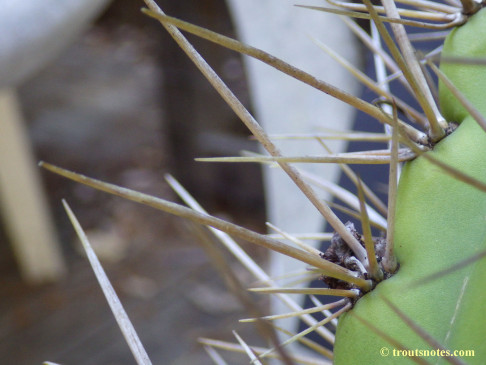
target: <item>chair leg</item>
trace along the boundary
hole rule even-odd
[[[33,283],[39,283],[58,279],[65,270],[65,266],[60,247],[41,184],[40,178],[14,90],[6,89],[0,91],[0,207],[8,235],[22,275],[26,281]]]

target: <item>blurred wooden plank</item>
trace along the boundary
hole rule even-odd
[[[28,282],[37,283],[54,280],[60,277],[65,270],[65,267],[54,228],[47,205],[36,164],[25,129],[14,90],[5,89],[0,91],[0,204],[3,218],[6,224],[6,228],[22,275]]]

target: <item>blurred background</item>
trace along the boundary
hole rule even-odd
[[[302,205],[300,195],[285,191],[286,177],[267,186],[265,200],[260,167],[255,164],[217,164],[194,162],[195,157],[238,155],[241,150],[257,151],[257,144],[248,137],[249,133],[159,23],[141,14],[142,1],[114,0],[99,13],[89,27],[40,70],[31,73],[13,88],[35,161],[42,160],[102,180],[175,201],[176,197],[164,180],[164,175],[170,173],[184,185],[210,213],[259,232],[266,232],[263,222],[267,219],[290,232],[313,232],[324,228],[324,222],[307,201]],[[212,364],[197,338],[206,337],[233,341],[232,328],[253,345],[266,345],[250,324],[239,324],[238,319],[248,317],[247,309],[229,293],[223,280],[199,243],[199,239],[185,222],[171,216],[80,185],[39,169],[35,169],[40,175],[55,225],[55,234],[63,261],[57,273],[63,272],[56,281],[45,283],[43,278],[19,270],[14,241],[8,231],[9,210],[4,211],[0,221],[0,359],[7,364],[39,364],[46,360],[64,364],[130,364],[134,362],[61,205],[61,199],[66,199],[86,231],[154,364]],[[249,61],[247,78],[240,55],[188,35],[191,42],[243,103],[263,120],[274,119],[275,124],[264,127],[277,133],[301,131],[305,122],[308,132],[322,131],[325,121],[338,128],[382,132],[382,127],[360,112],[340,110],[342,102],[329,107],[322,92],[310,98],[295,80],[281,84],[267,75],[263,78],[267,94],[259,99],[252,88],[253,108],[250,101],[248,78],[253,81],[260,75]],[[317,56],[295,50],[294,30],[280,19],[277,25],[288,31],[254,30],[262,48],[297,57],[297,63],[310,60],[319,72],[314,74],[370,101],[377,97],[354,81],[340,79],[341,68],[331,69],[320,57],[324,54],[309,41]],[[169,14],[233,37],[236,31],[226,4],[243,4],[232,0],[158,0],[161,7]],[[351,39],[341,40],[328,30],[334,40],[333,49],[337,48],[373,77],[372,57]],[[356,166],[352,167],[386,202],[387,166]],[[254,280],[228,253],[225,258],[245,287],[257,285]],[[15,164],[8,171],[2,163],[10,166],[10,159],[1,159],[6,151],[0,139],[0,196],[5,198],[3,179],[17,168]],[[335,172],[316,173],[354,192],[354,183]],[[255,6],[249,6],[253,16],[247,35],[260,25],[267,26],[267,11],[254,12]],[[268,253],[242,241],[243,248],[266,267]],[[273,258],[273,275],[290,270],[288,261]],[[381,148],[385,145],[355,143],[347,145],[349,151]],[[262,295],[252,297],[258,305],[269,312],[268,297]],[[0,13],[0,47],[9,37]],[[225,355],[229,363],[248,363],[245,356]],[[308,37],[301,23],[296,39]],[[302,106],[289,113],[285,104]],[[313,148],[307,140],[303,142],[305,152]],[[27,220],[36,219],[20,207]],[[0,114],[0,138],[5,130]],[[323,25],[319,12],[313,21]],[[14,0],[0,0],[13,6],[17,6]],[[328,35],[325,30],[315,33],[324,38]],[[273,37],[258,37],[271,31]],[[298,154],[297,148],[284,153]],[[37,18],[49,15],[42,10]],[[0,81],[7,71],[1,68]],[[345,221],[350,218],[344,214],[338,214]],[[311,23],[306,12],[303,21]],[[296,148],[293,140],[286,147]]]
[[[248,139],[248,132],[166,33],[160,25],[140,13],[141,1],[117,0],[112,2],[85,32],[47,66],[18,85],[16,91],[36,160],[43,160],[103,180],[172,200],[178,200],[164,181],[164,174],[171,173],[213,214],[261,232],[265,213],[259,166],[247,164],[206,164],[193,162],[194,157],[228,155],[237,155],[241,149],[256,150],[256,144]],[[99,254],[106,271],[126,308],[153,362],[168,364],[208,364],[213,363],[196,340],[202,336],[234,341],[230,329],[236,329],[247,341],[260,345],[251,324],[239,325],[237,319],[249,316],[241,304],[228,293],[223,282],[190,230],[181,220],[160,212],[101,193],[46,172],[41,173],[67,270],[58,281],[33,285],[22,278],[3,224],[0,228],[0,357],[5,364],[39,364],[46,360],[67,364],[133,364],[133,359],[83,254],[61,204],[64,197],[69,203]],[[234,32],[224,0],[159,1],[165,12],[231,36]],[[250,104],[240,56],[197,39],[190,39],[245,104]],[[262,263],[265,258],[265,252],[243,243],[244,247]],[[251,282],[249,275],[238,265],[233,265],[238,277],[245,283]],[[265,296],[258,296],[257,300],[265,307]]]

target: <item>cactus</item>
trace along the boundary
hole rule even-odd
[[[305,331],[292,337],[282,345],[299,340],[336,364],[427,363],[481,364],[486,362],[486,349],[483,345],[486,329],[481,311],[484,299],[482,284],[486,278],[486,224],[486,118],[485,88],[486,82],[486,13],[481,4],[464,0],[462,6],[416,1],[417,10],[397,9],[392,0],[383,0],[383,8],[374,6],[367,0],[362,5],[332,1],[339,9],[309,8],[372,19],[393,56],[392,67],[399,67],[401,80],[416,98],[422,110],[416,110],[371,81],[366,81],[385,101],[382,106],[366,103],[264,52],[210,31],[165,15],[154,2],[148,0],[146,14],[160,21],[271,155],[215,159],[221,161],[274,162],[285,171],[336,231],[330,249],[323,253],[282,232],[295,246],[266,235],[259,234],[207,214],[170,178],[171,183],[190,208],[89,178],[45,163],[40,164],[49,170],[98,189],[130,199],[211,227],[219,239],[261,280],[271,281],[227,235],[238,237],[297,259],[311,266],[313,272],[321,275],[330,288],[293,289],[274,286],[254,290],[279,296],[309,325]],[[389,150],[319,156],[282,156],[270,138],[184,38],[178,28],[258,59],[369,114],[391,129]],[[347,169],[357,184],[356,213],[361,219],[363,233],[358,233],[351,225],[342,223],[327,205],[317,199],[304,174],[293,166],[292,162],[390,163],[390,174],[387,233],[382,237],[372,238],[370,223],[377,223],[365,199],[379,206],[377,199],[361,181]],[[440,70],[431,59],[420,60],[439,76],[440,112],[421,66],[406,35],[403,23],[434,28],[454,28],[446,38]],[[316,308],[301,310],[286,294],[299,293],[338,296],[343,298],[325,306],[316,301]],[[281,348],[253,351],[238,337],[240,351],[246,351],[255,363],[274,352],[284,361],[289,360]],[[313,331],[335,345],[334,353],[302,337]],[[335,335],[323,325],[339,318]],[[327,317],[318,323],[309,313],[326,312]],[[405,161],[397,189],[398,164]],[[82,230],[66,204],[71,218],[82,237]],[[388,33],[384,21],[390,22],[395,38]],[[407,123],[398,118],[399,111],[411,120]],[[297,363],[306,360],[298,355],[291,355]],[[417,18],[422,20],[402,20],[400,16]],[[133,354],[141,353],[138,342]],[[277,319],[277,315],[262,318],[266,320]],[[147,361],[144,354],[139,363]],[[217,343],[205,343],[217,347]]]
[[[353,310],[353,314],[372,323],[410,349],[430,349],[430,343],[418,336],[396,312],[395,306],[437,341],[445,351],[473,349],[476,356],[466,359],[467,363],[483,363],[486,356],[483,344],[486,330],[478,321],[481,316],[478,301],[482,296],[479,282],[484,281],[485,265],[480,261],[429,281],[430,276],[477,255],[486,248],[486,228],[481,220],[486,210],[486,196],[484,192],[447,174],[423,155],[406,164],[401,177],[398,194],[395,227],[395,253],[401,268],[394,277],[378,285],[375,290],[358,302]],[[445,118],[460,124],[457,130],[437,144],[432,151],[424,153],[480,181],[486,182],[486,133],[445,86],[441,85],[440,101]],[[345,315],[341,320],[336,339],[336,363],[351,363],[352,359],[360,358],[365,363],[378,363],[380,349],[390,347],[386,341],[368,333],[369,329],[361,322],[352,316]],[[483,35],[486,31],[486,11],[482,10],[471,18],[468,23],[456,29],[448,36],[442,53],[444,57],[474,57],[486,55]],[[485,73],[476,66],[443,63],[442,70],[461,92],[482,114],[486,114],[486,110],[482,91]],[[482,41],[465,44],[473,34],[477,34]],[[387,363],[387,357],[382,357],[383,363]],[[349,343],[356,344],[350,348]]]

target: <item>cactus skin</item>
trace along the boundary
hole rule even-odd
[[[461,269],[422,285],[416,285],[426,276],[447,268],[486,249],[486,194],[449,176],[424,158],[420,157],[404,166],[398,189],[395,236],[395,249],[400,268],[396,275],[380,284],[357,302],[351,313],[365,319],[409,349],[426,350],[431,348],[399,318],[379,296],[384,296],[449,350],[475,350],[475,356],[461,358],[467,364],[486,364],[486,324],[484,314],[486,271],[486,260],[481,260]],[[455,132],[436,145],[433,151],[427,153],[486,183],[486,134],[445,88],[441,87],[440,92],[441,104],[444,115],[448,120],[461,123]],[[415,363],[408,357],[393,357],[393,346],[351,315],[346,313],[340,318],[334,352],[336,364],[402,364]],[[486,57],[486,8],[470,18],[467,24],[454,30],[447,38],[444,48],[444,55]],[[486,67],[447,64],[441,66],[443,71],[482,114],[486,115]],[[436,364],[447,363],[444,359],[437,357],[427,357],[427,361]],[[388,356],[381,356],[380,349],[386,347],[390,352]],[[469,282],[464,286],[466,276]]]
[[[446,39],[442,54],[447,56],[476,57],[484,59],[486,56],[486,8],[484,8],[468,20],[467,25],[454,29]],[[441,65],[442,71],[452,80],[454,84],[477,109],[484,115],[486,115],[486,66],[474,65],[466,65],[447,63]],[[439,89],[442,113],[447,120],[460,122],[464,120],[468,115],[467,111],[462,107],[457,99],[444,87],[440,84]]]

